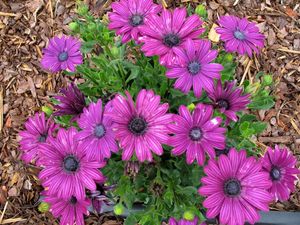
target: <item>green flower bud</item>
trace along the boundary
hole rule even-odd
[[[53,112],[53,110],[48,106],[42,106],[42,111],[49,117]]]
[[[111,49],[111,52],[114,57],[118,57],[120,52],[118,48],[115,46],[114,45]]]
[[[185,211],[183,215],[183,218],[186,220],[193,220],[195,216],[193,212],[189,210],[187,211]]]
[[[42,213],[48,212],[50,207],[50,205],[49,204],[45,202],[41,202],[38,207],[38,211]]]
[[[190,110],[188,111],[193,111],[195,108],[195,106],[192,102],[191,104],[186,107]]]
[[[261,90],[261,95],[262,97],[266,97],[269,96],[269,91],[265,90],[263,90],[262,92]]]
[[[271,75],[264,75],[263,78],[263,84],[267,86],[272,84],[273,80]]]
[[[74,32],[78,30],[79,26],[80,25],[76,22],[71,22],[70,24],[69,22],[69,27],[71,31],[75,31]]]
[[[227,53],[224,57],[225,61],[228,62],[232,62],[233,60],[233,55],[229,53]]]
[[[94,32],[92,31],[96,31],[97,27],[97,24],[93,22],[91,23],[89,23],[88,26],[88,30]]]
[[[122,203],[120,203],[114,206],[114,213],[117,215],[122,215],[124,213],[125,209],[125,208]]]
[[[195,13],[200,16],[200,17],[205,18],[207,17],[207,13],[206,9],[204,5],[198,5],[195,10]]]

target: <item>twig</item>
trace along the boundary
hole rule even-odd
[[[168,6],[167,2],[165,0],[161,0],[161,2],[164,8],[167,8]]]
[[[53,19],[53,15],[52,4],[52,0],[49,0],[48,3],[48,5],[50,12],[51,19]],[[56,12],[55,10],[55,14],[56,16]],[[59,2],[59,1],[58,0],[58,2]],[[53,24],[52,23],[52,25],[53,25]]]
[[[254,142],[256,143],[256,145],[260,146],[264,149],[262,149],[263,153],[262,151],[263,154],[260,155],[264,155],[268,146],[267,146],[264,144],[258,141]]]
[[[273,136],[275,137],[271,136],[273,137],[259,137],[258,140],[259,142],[266,143],[268,142],[275,143],[289,144],[293,142],[293,137],[291,136]]]
[[[252,59],[251,61],[250,59],[247,65],[243,75],[239,86],[242,86],[247,74],[252,63]]]
[[[292,125],[299,135],[300,135],[300,130],[295,122],[296,121],[292,118],[291,117],[290,121]]]
[[[18,222],[26,221],[26,219],[20,218],[12,218],[10,219],[5,219],[0,223],[3,224],[10,224]]]
[[[235,0],[234,4],[232,5],[235,6],[239,3],[239,1],[241,0]]]
[[[287,49],[283,48],[276,49],[279,51],[288,52],[289,53],[300,54],[300,51]]]
[[[6,201],[3,211],[0,218],[0,224],[2,224],[2,221],[6,210],[8,205],[8,201]]]
[[[14,17],[18,15],[14,13],[13,13],[0,12],[0,16],[5,16]]]

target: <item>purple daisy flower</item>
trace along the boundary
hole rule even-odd
[[[74,196],[72,196],[68,198],[62,198],[50,195],[45,197],[44,201],[50,204],[51,206],[50,211],[53,215],[54,217],[59,218],[60,216],[60,224],[63,225],[71,225],[75,223],[77,224],[75,225],[84,225],[84,215],[89,215],[88,208],[88,207],[91,203],[90,200],[86,199],[78,199]]]
[[[77,130],[72,127],[68,130],[62,129],[59,130],[56,138],[49,139],[49,144],[45,144],[41,147],[44,152],[43,156],[41,158],[41,163],[44,169],[40,172],[39,176],[44,187],[48,187],[48,191],[49,195],[56,195],[61,198],[67,198],[74,196],[78,199],[84,199],[85,195],[85,188],[92,190],[96,190],[96,182],[104,182],[105,178],[98,169],[104,167],[106,163],[90,159],[86,156],[84,147],[76,140]]]
[[[297,179],[296,175],[300,173],[299,169],[295,168],[297,160],[290,151],[286,148],[281,149],[276,145],[274,151],[270,146],[261,161],[262,162],[263,170],[269,173],[269,177],[272,182],[272,187],[268,190],[273,196],[276,201],[278,200],[283,201],[288,200],[291,192],[295,191],[295,182]]]
[[[82,144],[86,146],[86,152],[88,157],[92,159],[96,159],[97,160],[102,161],[106,158],[111,158],[111,152],[118,152],[118,147],[116,143],[114,134],[112,130],[112,121],[111,117],[107,114],[106,109],[102,110],[102,102],[100,98],[97,103],[90,103],[89,108],[84,108],[83,112],[80,117],[77,121],[79,126],[82,130],[77,135],[78,140],[83,142]]]
[[[197,104],[197,105],[192,115],[186,106],[182,105],[179,108],[179,115],[173,115],[174,124],[170,124],[169,127],[170,131],[175,134],[169,138],[169,145],[173,147],[172,154],[177,156],[182,154],[186,151],[186,162],[190,165],[196,158],[198,165],[203,165],[205,158],[205,152],[207,152],[210,157],[213,158],[215,157],[215,152],[214,148],[218,148],[221,149],[225,148],[225,135],[226,129],[219,126],[223,120],[219,117],[212,118],[213,112],[213,107],[209,105]]]
[[[86,105],[85,101],[85,97],[84,95],[78,88],[74,83],[70,83],[67,88],[62,88],[59,92],[63,95],[53,97],[60,102],[59,104],[54,106],[57,111],[53,114],[56,116],[71,115],[73,115],[72,121],[75,121],[79,117]]]
[[[40,156],[41,152],[39,151],[40,147],[43,143],[47,142],[49,137],[52,137],[55,130],[55,129],[59,127],[51,120],[53,119],[46,119],[45,115],[44,113],[38,114],[40,113],[36,113],[33,117],[29,118],[25,125],[26,130],[20,132],[19,134],[21,138],[20,144],[20,148],[22,152],[22,154],[21,158],[27,163],[29,163],[34,160],[38,160]]]
[[[196,216],[193,220],[189,220],[181,219],[178,221],[177,222],[175,218],[170,218],[168,224],[169,225],[198,225],[198,221],[199,221],[197,217]],[[203,225],[205,224],[204,222]]]
[[[238,119],[236,112],[243,110],[245,110],[247,105],[250,103],[250,94],[248,94],[242,95],[244,89],[240,88],[236,88],[235,86],[236,82],[234,81],[228,82],[230,81],[226,81],[223,87],[221,80],[219,80],[216,85],[213,91],[208,92],[208,97],[213,101],[215,108],[219,108],[220,112],[227,116],[226,124],[228,124],[232,119],[235,123]]]
[[[120,143],[120,147],[123,149],[122,160],[129,160],[135,151],[138,160],[142,162],[146,160],[152,161],[152,152],[158,155],[162,155],[163,151],[162,144],[167,143],[168,137],[168,130],[167,126],[171,121],[171,114],[166,113],[169,107],[167,103],[160,105],[160,96],[154,94],[153,90],[144,90],[144,89],[139,92],[135,105],[132,98],[128,92],[126,92],[127,99],[121,95],[118,95],[114,98],[113,103],[114,111],[112,112],[113,124],[113,128],[115,132],[116,138]]]
[[[128,42],[131,38],[137,42],[141,35],[139,29],[140,26],[144,24],[144,20],[150,16],[148,15],[154,14],[158,14],[161,10],[161,6],[153,3],[152,0],[120,0],[119,2],[115,2],[111,5],[113,12],[109,14],[110,23],[109,25],[109,29],[116,30],[116,34],[121,35],[122,37],[122,42],[124,43]]]
[[[57,72],[63,70],[67,70],[75,73],[75,66],[83,63],[83,59],[80,50],[81,45],[80,41],[75,38],[70,36],[66,36],[58,37],[56,36],[50,40],[49,44],[47,48],[43,49],[43,56],[41,62],[42,67],[53,72]]]
[[[208,165],[204,167],[204,171],[207,176],[201,179],[203,186],[199,188],[199,195],[207,196],[202,205],[208,209],[206,214],[208,218],[214,218],[219,215],[219,220],[221,224],[236,225],[244,225],[246,221],[252,224],[259,220],[259,210],[268,211],[269,209],[268,204],[272,201],[272,197],[267,190],[272,185],[269,179],[269,174],[261,170],[262,166],[254,157],[246,157],[246,151],[242,149],[239,153],[236,149],[232,148],[227,156],[225,155],[221,155],[218,161],[210,159]]]
[[[160,63],[163,65],[171,65],[175,62],[177,62],[177,55],[174,49],[179,48],[184,48],[186,40],[189,38],[195,40],[195,44],[198,49],[201,43],[199,37],[204,31],[204,28],[201,28],[202,22],[200,18],[196,15],[194,15],[187,17],[187,13],[185,8],[177,8],[172,12],[165,9],[162,12],[161,16],[156,15],[152,14],[144,21],[145,25],[140,26],[140,32],[144,35],[140,40],[144,43],[141,49],[144,51],[146,56],[150,56],[157,55],[160,57]]]
[[[242,55],[247,54],[252,58],[252,51],[255,51],[258,55],[259,49],[264,47],[264,39],[265,39],[264,35],[260,33],[258,28],[255,23],[249,21],[245,18],[241,19],[237,17],[233,16],[221,16],[218,22],[220,26],[216,28],[217,33],[219,33],[221,38],[225,43],[225,50],[228,52],[237,52]]]
[[[178,57],[179,64],[172,64],[168,69],[166,75],[167,77],[172,79],[177,78],[174,86],[181,91],[186,94],[190,91],[192,86],[194,93],[197,98],[201,97],[202,89],[212,92],[214,87],[214,78],[220,79],[220,71],[223,70],[223,65],[216,63],[211,63],[217,56],[218,53],[217,50],[211,50],[211,45],[210,41],[203,40],[199,40],[200,46],[199,48],[196,48],[194,41],[188,39],[185,44],[185,48],[174,48],[174,52]]]

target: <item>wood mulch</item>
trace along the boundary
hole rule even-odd
[[[41,188],[37,178],[38,168],[26,165],[19,159],[18,140],[17,133],[21,130],[26,119],[35,112],[41,110],[42,106],[49,105],[49,97],[53,96],[61,87],[66,85],[70,78],[59,74],[48,74],[40,68],[41,51],[46,45],[49,39],[55,35],[68,32],[67,24],[75,17],[75,1],[52,0],[1,0],[0,5],[0,151],[0,224],[10,223],[21,224],[57,224],[50,213],[43,214],[37,211],[37,204]],[[246,17],[250,20],[257,22],[261,30],[266,36],[266,46],[258,57],[250,61],[244,58],[239,58],[239,65],[236,76],[240,79],[244,76],[252,80],[258,71],[263,71],[274,76],[275,83],[273,89],[276,100],[275,108],[267,111],[262,110],[258,112],[259,118],[268,123],[267,130],[256,139],[260,146],[280,144],[289,147],[300,160],[300,39],[300,3],[296,0],[266,1],[254,0],[233,0],[197,1],[181,0],[182,3],[196,5],[200,2],[204,2],[208,7],[209,26],[219,16],[227,13]],[[300,185],[298,181],[296,191],[287,202],[274,204],[271,209],[286,211],[300,210]],[[108,216],[102,217],[93,216],[87,220],[87,224],[100,224],[113,225],[122,223]],[[98,15],[106,0],[85,0],[94,12]],[[179,5],[180,0],[175,1],[159,0],[169,6]]]

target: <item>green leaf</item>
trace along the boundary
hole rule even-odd
[[[130,214],[126,219],[125,218],[124,225],[136,225],[138,221],[137,220],[135,216],[135,214]]]
[[[236,67],[237,66],[235,62],[234,63],[232,54],[226,53],[223,51],[221,52],[220,52],[218,57],[216,60],[216,62],[222,64],[224,68],[221,73],[221,75],[222,81],[233,80],[234,78]]]
[[[254,129],[256,134],[259,134],[263,132],[267,126],[267,124],[263,122],[255,122],[251,124],[252,128]]]
[[[197,193],[197,188],[193,186],[187,186],[186,188],[185,186],[182,190],[182,192],[186,195],[192,195]]]
[[[262,109],[265,110],[272,108],[275,104],[275,103],[273,99],[274,98],[270,96],[266,96],[268,97],[254,99],[248,106],[249,109],[260,110]]]
[[[164,194],[163,197],[163,198],[165,202],[168,206],[172,206],[173,203],[174,193],[169,187]]]
[[[122,199],[126,205],[127,208],[130,209],[131,209],[133,204],[135,200],[135,197],[134,188],[130,179],[128,176],[123,175],[119,181],[117,185],[117,190],[116,188],[115,193],[121,197],[121,201]]]
[[[149,222],[153,221],[153,218],[151,214],[149,212],[148,214],[144,214],[139,222],[139,224],[144,225],[148,224]]]
[[[140,67],[137,66],[128,62],[125,62],[124,60],[123,64],[126,68],[130,70],[130,74],[128,78],[126,79],[126,83],[127,85],[129,81],[136,79],[140,72]]]
[[[135,200],[135,194],[132,190],[128,190],[127,188],[127,191],[125,195],[123,195],[123,199],[128,209],[131,209]],[[134,187],[129,187],[132,188]]]
[[[247,150],[255,148],[256,146],[254,143],[247,139],[242,140],[239,144],[238,143],[237,149],[247,149]]]
[[[251,127],[250,122],[246,121],[245,121],[241,123],[239,127],[241,133],[243,137],[249,137],[255,133],[255,130]]]
[[[94,46],[97,42],[98,41],[90,40],[92,41],[82,42],[81,48],[81,52],[85,54],[86,54],[92,51],[94,47]]]
[[[239,122],[241,123],[245,121],[249,121],[250,122],[256,120],[256,116],[252,114],[245,114],[240,118]]]

